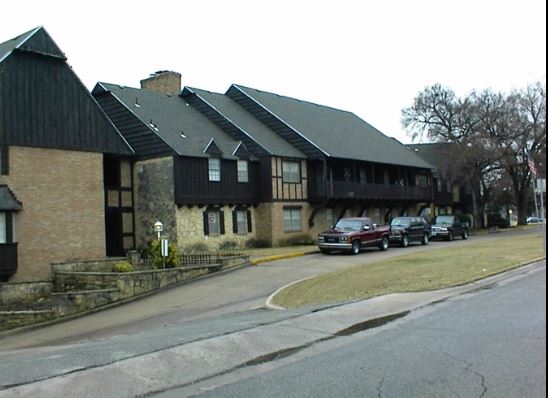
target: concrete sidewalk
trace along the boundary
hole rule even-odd
[[[80,369],[68,369],[45,379],[0,390],[0,397],[16,396],[20,397],[107,396],[127,397],[144,396],[177,396],[177,390],[194,383],[244,367],[266,362],[308,347],[321,341],[355,333],[369,328],[376,327],[406,315],[411,311],[466,293],[470,293],[519,278],[526,274],[543,271],[546,264],[545,260],[470,284],[431,292],[392,294],[367,300],[324,308],[264,325],[206,338],[112,362],[103,366]]]

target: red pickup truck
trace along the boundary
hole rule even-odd
[[[353,218],[343,218],[338,221],[336,225],[329,230],[318,234],[318,246],[321,252],[325,254],[338,250],[349,251],[353,254],[358,254],[362,248],[372,246],[378,246],[380,250],[387,250],[389,246],[390,226],[378,226],[371,221],[371,219],[364,217],[357,217]]]

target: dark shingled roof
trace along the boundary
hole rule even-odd
[[[282,138],[277,135],[265,125],[227,96],[223,94],[215,93],[199,89],[187,87],[185,90],[189,90],[197,95],[211,106],[247,135],[255,142],[267,151],[270,155],[299,158],[303,159],[307,157],[300,151]]]
[[[422,158],[429,163],[436,167],[439,167],[443,165],[443,161],[448,155],[450,153],[451,149],[454,144],[450,143],[424,143],[422,144],[411,144],[407,145],[414,153]]]
[[[0,185],[0,211],[18,211],[22,209],[22,204],[17,199],[13,193],[8,186],[4,185]]]
[[[333,108],[270,93],[238,85],[231,86],[239,90],[301,135],[312,145],[324,152],[327,156],[335,158],[359,160],[380,163],[430,169],[434,167],[395,139],[388,137],[352,113]]]
[[[222,158],[235,159],[234,152],[241,143],[234,140],[202,114],[191,106],[182,97],[148,90],[126,87],[113,84],[98,83],[99,86],[108,91],[121,102],[136,116],[140,119],[142,123],[150,128],[151,132],[157,135],[165,142],[178,154],[182,156],[208,157],[205,151],[213,139],[218,148],[222,151]]]
[[[43,27],[37,27],[14,38],[3,43],[0,43],[0,63],[4,61],[14,50],[21,50],[39,53],[65,60],[67,59],[64,53],[59,48]]]

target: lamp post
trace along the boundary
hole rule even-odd
[[[156,233],[157,231],[158,237],[158,241],[160,241],[161,237],[161,233],[163,230],[163,223],[158,220],[154,225],[154,229]]]

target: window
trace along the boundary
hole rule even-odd
[[[238,209],[233,211],[233,232],[236,234],[246,234],[251,231],[251,214],[249,210],[245,209]]]
[[[0,175],[7,175],[9,171],[8,151],[8,147],[5,145],[0,145]]]
[[[284,231],[288,232],[291,231],[301,231],[301,208],[284,208]]]
[[[248,162],[244,160],[238,160],[237,163],[237,181],[240,182],[249,182],[248,169]]]
[[[300,162],[292,161],[283,161],[282,167],[283,175],[283,182],[290,183],[301,183],[301,177]]]
[[[0,244],[5,243],[7,243],[7,220],[6,213],[4,212],[0,212]]]
[[[221,181],[221,162],[219,158],[209,158],[208,161],[208,165],[209,181]]]
[[[224,212],[217,209],[209,209],[204,212],[204,235],[208,236],[209,235],[221,235],[225,233],[224,220]]]

